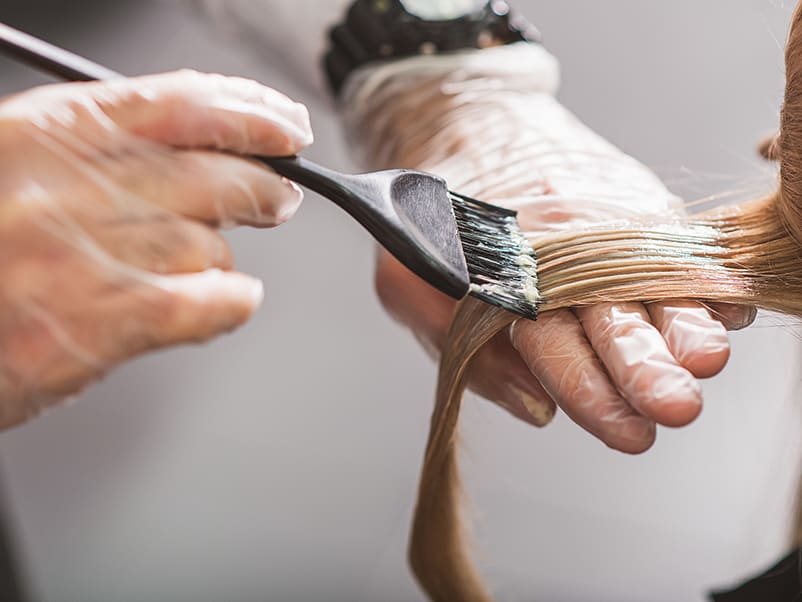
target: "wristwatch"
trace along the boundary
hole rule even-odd
[[[324,59],[324,66],[329,83],[335,94],[339,94],[346,80],[353,71],[369,63],[425,54],[435,54],[509,44],[522,41],[539,42],[541,34],[524,18],[512,10],[504,0],[355,0],[348,10],[344,21],[330,30],[329,48]]]

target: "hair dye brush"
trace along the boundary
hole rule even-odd
[[[392,254],[407,267],[429,283],[451,297],[460,299],[469,294],[528,318],[536,319],[538,299],[535,253],[521,234],[515,212],[469,198],[450,191],[443,179],[428,173],[401,169],[353,175],[338,173],[300,157],[254,157],[282,175],[318,193],[339,205],[360,223]],[[69,52],[0,23],[0,51],[51,74],[70,81],[89,81],[121,77],[117,73]]]

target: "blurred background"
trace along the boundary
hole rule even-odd
[[[250,325],[214,344],[151,355],[116,371],[69,406],[0,436],[7,539],[27,600],[62,602],[422,601],[405,563],[405,546],[434,387],[435,369],[409,335],[386,318],[372,293],[373,242],[333,205],[310,194],[296,219],[276,230],[230,232],[239,268],[265,279],[267,301]],[[798,467],[799,343],[792,325],[770,316],[746,332],[733,334],[733,359],[724,374],[705,383],[706,409],[695,425],[679,431],[661,430],[654,450],[633,459],[608,450],[561,415],[542,432],[527,427],[481,400],[469,398],[464,409],[463,464],[476,516],[476,554],[500,601],[700,602],[708,591],[764,569],[782,554]],[[783,85],[782,46],[794,2],[775,0],[636,2],[629,0],[513,0],[541,28],[546,45],[563,63],[562,101],[602,134],[658,171],[687,201],[729,191],[739,200],[769,190],[777,175],[754,156],[757,140],[776,126]],[[277,25],[274,39],[212,26],[193,7],[179,1],[2,0],[0,20],[40,35],[130,75],[188,67],[257,78],[311,105],[317,140],[308,156],[347,169],[348,153],[326,95],[292,75],[313,73],[321,35],[289,2],[275,3],[278,18],[265,8],[264,26]],[[9,94],[49,80],[0,58],[0,94]]]

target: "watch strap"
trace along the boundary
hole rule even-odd
[[[344,21],[329,31],[329,49],[325,56],[324,65],[329,84],[335,95],[339,94],[346,80],[356,69],[371,62],[384,61],[424,54],[434,54],[509,44],[522,41],[539,42],[540,36],[538,30],[501,0],[495,0],[460,18],[448,21],[427,21],[409,13],[398,0],[356,0],[351,6]]]

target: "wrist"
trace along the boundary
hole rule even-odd
[[[471,106],[496,98],[495,106],[481,109],[481,118],[491,118],[493,113],[506,112],[505,98],[523,99],[541,96],[553,97],[559,87],[560,73],[557,59],[541,46],[524,42],[479,50],[467,50],[446,55],[418,56],[362,67],[350,77],[341,94],[341,107],[348,137],[361,162],[372,168],[381,168],[390,166],[431,169],[453,154],[449,149],[459,148],[461,156],[479,153],[495,132],[487,131],[478,137],[472,128],[464,128],[472,118],[462,119],[458,114],[471,112]],[[431,144],[430,136],[439,132],[450,139],[439,150]],[[518,118],[510,114],[510,124]],[[473,100],[466,103],[465,98],[473,95]],[[441,130],[447,123],[447,133]]]
[[[341,99],[342,105],[347,106],[364,99],[368,95],[400,79],[406,84],[431,81],[437,81],[457,83],[486,78],[494,78],[497,84],[515,91],[524,92],[556,94],[561,79],[558,59],[541,45],[523,42],[482,49],[468,49],[441,55],[423,55],[401,58],[391,61],[369,64],[356,70],[344,84]]]

